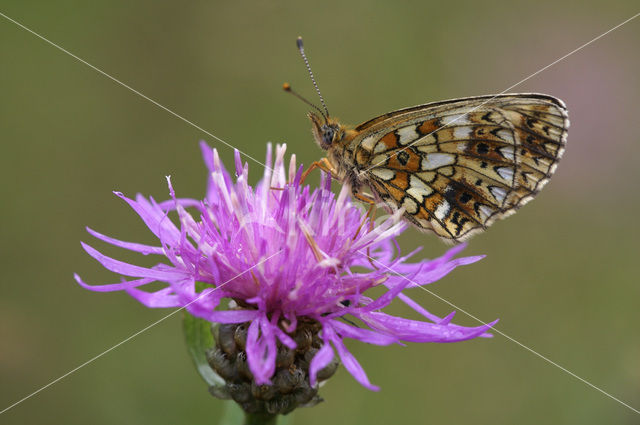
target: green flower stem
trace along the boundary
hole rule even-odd
[[[276,425],[277,421],[277,415],[261,414],[255,414],[245,413],[245,418],[244,425]]]

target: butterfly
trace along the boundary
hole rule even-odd
[[[320,93],[303,48],[302,39],[298,38],[298,48],[304,60],[324,109],[319,108],[296,93],[285,83],[284,88],[316,109],[320,113],[309,112],[314,139],[326,153],[326,158],[313,164],[307,171],[317,167],[331,172],[334,177],[349,185],[356,198],[372,203],[381,201],[389,210],[405,209],[402,217],[422,230],[433,232],[445,241],[460,242],[485,229],[497,220],[507,217],[536,196],[552,176],[565,149],[569,124],[567,109],[562,100],[543,94],[504,94],[462,98],[425,104],[389,112],[351,128],[331,117]]]

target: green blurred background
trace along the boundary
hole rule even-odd
[[[331,113],[353,124],[394,109],[440,99],[498,93],[638,12],[638,1],[602,1],[314,2],[24,1],[4,0],[0,11],[256,158],[263,159],[266,141],[286,142],[306,165],[322,155],[311,139],[305,105],[280,90],[286,80],[312,100],[316,99],[294,42],[301,34]],[[204,192],[205,173],[197,143],[202,138],[218,148],[229,165],[233,151],[0,16],[1,257],[0,310],[0,410],[170,312],[146,309],[122,293],[98,294],[81,289],[71,277],[76,271],[92,284],[118,281],[81,250],[79,240],[89,241],[104,252],[145,266],[154,261],[92,241],[83,226],[123,239],[150,243],[154,240],[136,215],[110,191],[168,197],[164,176],[170,174],[179,195],[197,197]],[[555,177],[535,201],[471,242],[467,254],[488,254],[482,262],[458,270],[429,289],[485,321],[501,318],[498,329],[639,410],[640,406],[639,259],[640,228],[638,107],[640,96],[640,17],[511,90],[548,93],[566,100],[571,120],[568,148]],[[639,415],[501,336],[456,344],[376,347],[359,343],[349,345],[381,392],[371,392],[359,386],[343,369],[321,391],[327,402],[295,413],[294,424],[358,423],[451,424],[638,424]],[[0,416],[2,424],[215,424],[222,413],[222,403],[210,397],[186,354],[178,316],[163,322]],[[424,244],[423,257],[437,256],[446,248],[434,238],[410,229],[401,241],[406,250]],[[452,308],[425,292],[414,290],[412,296],[431,311],[446,315]],[[476,326],[476,321],[459,312],[456,322]],[[253,162],[250,171],[254,183],[263,171]]]

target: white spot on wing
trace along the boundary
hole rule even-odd
[[[443,153],[430,153],[432,154],[427,154],[425,158],[423,158],[421,165],[422,170],[432,170],[455,163],[455,155],[451,154]]]
[[[415,198],[418,202],[422,203],[425,197],[430,195],[433,193],[433,189],[428,186],[419,178],[414,175],[410,175],[410,187],[407,191],[408,194]]]
[[[389,169],[385,168],[374,168],[370,170],[371,173],[381,179],[387,181],[393,179],[395,175],[395,172]]]
[[[417,188],[424,189],[432,189],[424,183],[422,179],[418,178],[416,175],[410,174],[410,181],[409,179],[410,186]],[[433,173],[428,173],[431,174]]]
[[[416,125],[411,125],[397,130],[397,134],[399,137],[399,144],[405,145],[417,139],[418,139],[419,135],[416,131]]]
[[[450,205],[447,200],[443,200],[441,204],[437,207],[434,213],[434,214],[439,220],[443,220],[448,214],[450,209]]]
[[[403,203],[402,202],[402,207],[404,207],[406,211],[412,214],[415,214],[418,210],[418,204],[412,199],[408,197],[405,197]]]
[[[506,129],[501,129],[496,133],[498,138],[511,143],[515,143],[514,142],[513,136],[511,131]]]
[[[374,149],[374,153],[379,153],[387,151],[389,149],[387,145],[382,141],[379,141],[375,147]]]
[[[487,206],[485,205],[480,205],[479,210],[480,215],[483,221],[484,220],[485,220],[491,216],[492,213],[493,215],[493,210]]]
[[[515,161],[515,152],[513,147],[512,146],[508,146],[506,147],[500,148],[499,150],[502,156],[512,161]]]
[[[446,125],[450,124],[463,125],[468,124],[470,123],[468,119],[468,114],[456,114],[458,115],[454,115],[446,116],[442,118],[442,122],[443,126]]]
[[[514,173],[514,169],[510,167],[501,167],[496,169],[497,173],[504,179],[507,181],[512,182],[513,180]]]
[[[502,203],[504,200],[506,196],[506,192],[503,188],[496,186],[490,186],[489,189],[491,193],[498,202]]]
[[[377,137],[376,139],[375,135],[370,135],[363,139],[360,145],[365,149],[369,151],[370,152],[373,148],[376,142],[377,142]]]
[[[422,203],[425,196],[429,196],[433,191],[431,189],[411,188],[407,190],[407,193],[417,200],[418,200],[418,202]]]
[[[457,127],[453,127],[453,135],[454,139],[461,140],[469,139],[472,131],[472,128],[467,126],[455,126]],[[458,122],[455,123],[458,124]]]

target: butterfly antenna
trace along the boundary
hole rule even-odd
[[[327,108],[322,95],[317,84],[309,62],[304,51],[304,49],[302,37],[297,37],[297,46],[300,53],[304,61],[311,78],[312,82],[319,97],[325,112],[324,116],[326,120],[329,115],[328,107]]]
[[[324,117],[325,121],[327,121],[327,117],[323,111],[317,106],[309,101],[305,98],[296,92],[292,89],[290,84],[286,82],[283,85],[283,90],[290,93],[301,100],[305,103],[310,106],[316,110]]]

